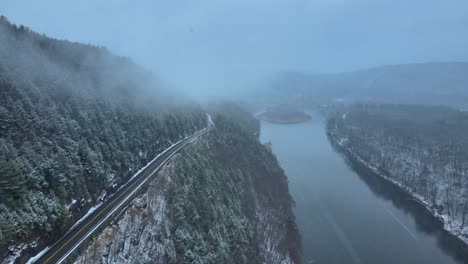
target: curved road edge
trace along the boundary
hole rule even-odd
[[[29,260],[28,263],[62,263],[93,234],[104,224],[109,222],[112,218],[129,204],[137,191],[155,175],[179,150],[192,143],[197,139],[211,131],[214,127],[211,117],[207,114],[208,124],[206,128],[178,142],[167,149],[146,165],[142,171],[138,175],[133,177],[106,201],[83,220],[69,230],[66,234],[50,247]]]

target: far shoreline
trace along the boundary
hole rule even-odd
[[[257,115],[257,118],[260,120],[275,124],[283,124],[285,125],[290,124],[294,124],[303,123],[308,121],[312,119],[312,117],[308,114],[304,112],[300,111],[280,113],[273,111],[267,111]]]

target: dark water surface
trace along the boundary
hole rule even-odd
[[[316,114],[310,122],[291,125],[281,125],[262,122],[261,142],[272,141],[273,150],[289,178],[290,191],[296,203],[295,213],[297,222],[303,241],[304,263],[357,264],[363,263],[390,264],[396,263],[401,264],[441,264],[464,263],[454,257],[461,252],[457,247],[465,248],[443,231],[439,222],[435,220],[396,187],[382,180],[358,165],[351,162],[337,152],[327,139],[323,121]]]

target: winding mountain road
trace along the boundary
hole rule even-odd
[[[60,263],[64,262],[81,244],[95,232],[99,232],[99,228],[106,224],[118,213],[129,204],[137,191],[154,175],[158,172],[163,165],[180,150],[214,128],[214,124],[208,114],[208,127],[178,142],[167,149],[145,167],[138,175],[134,177],[111,197],[75,226],[36,260],[30,262],[43,264]]]

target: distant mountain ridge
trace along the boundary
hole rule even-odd
[[[453,107],[462,108],[468,107],[468,62],[445,62],[441,63],[424,63],[383,66],[369,69],[342,73],[318,74],[310,74],[294,72],[285,73],[278,76],[271,82],[271,89],[273,93],[272,100],[280,101],[283,96],[290,102],[309,105],[336,102],[353,102],[357,101],[364,102],[401,103],[417,103],[435,105],[448,105]]]

